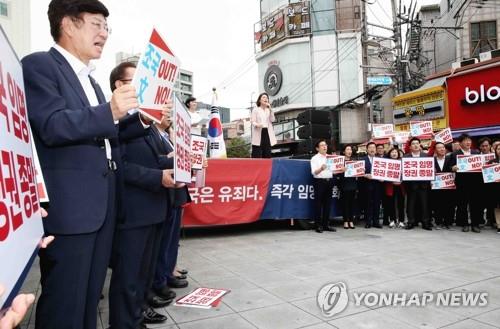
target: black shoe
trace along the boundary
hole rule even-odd
[[[151,297],[148,301],[149,306],[153,308],[160,308],[165,307],[171,304],[174,299],[174,298],[167,299],[160,296],[154,295],[156,296]]]
[[[142,322],[139,326],[139,329],[148,329],[146,325],[143,323]]]
[[[183,274],[179,275],[174,277],[181,280],[183,280],[187,279],[187,276]]]
[[[315,231],[318,233],[323,233],[323,228],[321,226],[317,226],[319,227],[316,227]]]
[[[187,275],[188,274],[188,270],[186,269],[179,269],[181,270],[177,270],[177,272],[183,275]]]
[[[422,225],[422,229],[429,231],[432,231],[432,227],[428,225],[424,225],[423,227]]]
[[[472,226],[472,232],[476,233],[480,233],[481,232],[480,228],[476,226]]]
[[[184,288],[188,286],[188,282],[187,280],[175,279],[170,279],[172,280],[168,280],[167,285],[171,288]]]
[[[325,231],[337,232],[335,231],[337,231],[335,227],[331,226],[327,226],[325,229]]]
[[[158,289],[154,289],[154,292],[160,297],[164,299],[173,299],[176,297],[176,293],[170,289],[167,285],[164,285],[164,286]]]
[[[376,224],[371,226],[375,228],[381,229],[384,227],[379,224]]]
[[[470,229],[469,226],[465,226],[462,228],[462,232],[469,232]]]
[[[151,308],[146,309],[148,310],[143,311],[143,324],[156,324],[165,322],[168,319],[167,316],[158,313]]]
[[[371,228],[371,225],[370,224],[366,224],[365,227],[367,229]]]

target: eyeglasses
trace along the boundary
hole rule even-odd
[[[85,23],[87,23],[88,22],[93,29],[100,32],[103,31],[108,32],[106,33],[111,34],[111,27],[110,29],[106,21],[102,21],[97,19],[92,19],[88,21],[82,18],[76,17],[71,19],[75,22],[78,21],[82,21]]]
[[[130,84],[132,81],[132,79],[120,79],[118,80],[126,84]]]

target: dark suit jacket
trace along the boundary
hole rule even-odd
[[[173,158],[168,158],[165,156],[173,150],[170,147],[161,141],[159,134],[154,128],[149,128],[149,134],[141,138],[135,139],[128,142],[122,146],[123,152],[124,176],[125,180],[124,201],[125,217],[120,220],[119,228],[133,228],[161,223],[167,218],[167,210],[171,203],[169,190],[162,185],[162,181],[163,169],[173,169]]]
[[[44,221],[45,232],[53,234],[78,234],[95,232],[101,227],[105,219],[108,202],[108,168],[103,139],[108,137],[112,146],[112,157],[120,168],[119,136],[124,139],[133,138],[145,133],[137,115],[129,117],[118,126],[114,124],[109,103],[105,103],[104,95],[96,83],[92,81],[100,105],[91,107],[77,76],[69,64],[57,50],[52,48],[47,52],[39,52],[26,56],[22,61],[29,117],[50,201],[49,215]],[[116,184],[120,186],[120,178]]]
[[[464,188],[477,186],[477,185],[482,183],[482,176],[481,172],[477,173],[461,173],[457,172],[455,177],[455,181],[457,188]],[[451,161],[450,159],[450,167],[456,166],[457,162],[457,155],[464,155],[463,151],[460,149],[450,154]],[[478,150],[471,149],[471,155],[480,154]]]
[[[404,181],[404,183],[406,190],[410,191],[419,189],[426,190],[430,189],[430,181]],[[429,155],[428,154],[424,152],[420,152],[420,157],[429,157]],[[411,158],[413,154],[409,153],[408,153],[403,156],[403,157],[407,158]]]
[[[451,167],[451,156],[446,154],[443,166],[443,169],[441,169],[439,165],[436,157],[434,157],[434,161],[435,173],[441,173],[448,172],[452,172]]]
[[[376,180],[363,178],[361,179],[363,188],[367,191],[371,191],[377,189],[382,189],[383,183],[378,180]],[[367,174],[371,174],[372,170],[372,166],[370,161],[368,155],[361,158],[359,159],[365,162],[365,173]]]

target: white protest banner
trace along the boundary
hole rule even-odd
[[[410,132],[408,131],[400,131],[394,133],[394,141],[399,144],[404,144],[409,140],[410,136]]]
[[[191,150],[192,170],[201,170],[203,166],[203,162],[206,157],[208,145],[208,141],[207,138],[197,135],[192,134],[191,137]]]
[[[174,178],[175,182],[190,183],[191,181],[191,130],[191,119],[189,114],[183,103],[175,95],[174,102],[173,124],[175,137],[174,139],[175,143],[174,164]]]
[[[206,288],[201,287],[196,289],[192,292],[185,296],[177,300],[173,305],[179,306],[192,307],[208,309],[218,305],[218,303],[223,296],[231,291],[226,289],[222,289]]]
[[[437,133],[434,137],[436,142],[440,142],[446,144],[452,143],[453,141],[452,133],[450,128],[446,128]]]
[[[476,155],[469,155],[471,156],[463,155],[457,155],[457,162],[458,172],[462,173],[469,172],[481,172],[481,169],[483,165],[483,159],[482,155],[478,154]]]
[[[365,162],[363,161],[347,161],[346,160],[345,165],[346,170],[344,174],[344,177],[361,177],[365,175]]]
[[[401,161],[393,159],[379,158],[375,157],[373,159],[371,175],[372,179],[387,181],[396,182],[400,182],[401,172]]]
[[[162,117],[161,110],[166,101],[172,98],[175,81],[178,76],[178,71],[180,63],[163,39],[159,34],[156,29],[153,29],[149,41],[138,62],[132,83],[136,88],[139,105],[139,111],[143,114],[156,122],[160,122]]]
[[[335,174],[338,173],[342,172],[342,171],[344,167],[345,158],[344,156],[336,155],[326,155],[326,161],[327,169],[333,173]]]
[[[403,169],[402,172],[402,181],[433,181],[435,177],[434,162],[434,157],[403,157],[402,160]]]
[[[482,171],[483,179],[484,183],[499,183],[500,181],[500,164],[496,163],[498,164],[488,164],[484,166],[483,165]]]
[[[435,174],[435,178],[431,183],[431,189],[435,190],[440,189],[456,189],[455,180],[455,173],[451,173],[448,172],[444,173],[437,173]]]
[[[38,245],[44,233],[42,223],[32,147],[33,140],[31,136],[27,113],[22,67],[3,30],[0,27],[0,136],[0,209],[0,284],[4,286],[6,291],[0,298],[0,310],[9,306],[20,288],[38,251]]]
[[[388,138],[393,136],[394,132],[394,125],[392,124],[372,124],[372,138],[378,139],[381,138]]]
[[[494,159],[495,159],[495,154],[493,153],[490,153],[486,154],[481,154],[483,162],[483,166],[487,164],[490,161]]]
[[[414,121],[410,122],[410,132],[411,136],[416,137],[425,137],[432,136],[433,132],[432,123],[432,121]]]

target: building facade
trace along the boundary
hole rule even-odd
[[[30,0],[0,0],[0,24],[5,32],[17,55],[20,59],[31,52],[31,9]]]

